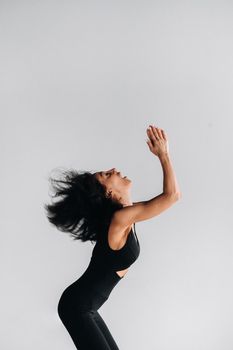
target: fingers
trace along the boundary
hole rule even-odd
[[[164,130],[156,127],[152,125],[149,125],[149,129],[148,127],[147,132],[148,136],[152,138],[152,139],[156,139],[157,140],[162,139],[166,140],[167,138],[166,139],[166,134]]]
[[[167,136],[164,130],[162,128],[161,130],[164,140],[167,140]]]
[[[150,149],[151,151],[153,146],[151,140],[150,142],[150,139],[145,142],[148,144],[148,145]]]
[[[155,140],[159,139],[159,135],[158,135],[157,131],[155,131],[153,127],[152,128],[151,124],[147,130],[147,133],[150,139]]]
[[[163,139],[162,132],[161,134],[161,129],[154,126],[154,130],[157,131],[158,137],[161,139]]]
[[[155,140],[159,140],[160,136],[161,138],[158,128],[154,127],[156,126],[150,125],[149,124],[149,128],[146,130],[148,130],[148,134],[151,138]]]

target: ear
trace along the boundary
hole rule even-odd
[[[107,193],[107,197],[111,197],[111,195],[112,191],[111,191]]]

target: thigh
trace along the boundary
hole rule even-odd
[[[65,319],[63,317],[62,321],[64,325],[71,337],[77,349],[82,350],[119,350],[108,328],[102,318],[97,311],[91,311],[84,312],[71,315],[70,313],[70,317]]]
[[[105,322],[101,316],[98,311],[94,311],[96,312],[93,312],[93,318],[96,324],[99,328],[106,340],[109,346],[109,349],[114,350],[119,350],[119,348],[116,343],[108,327]]]
[[[119,349],[110,332],[106,324],[100,315],[97,310],[103,303],[105,299],[97,294],[93,295],[88,295],[91,293],[85,293],[80,289],[73,290],[69,287],[62,295],[58,304],[58,313],[61,320],[71,337],[77,349],[82,350],[119,350]]]

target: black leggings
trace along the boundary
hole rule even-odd
[[[118,283],[121,278],[114,273],[111,276],[111,284],[108,278],[108,286],[104,285],[99,286],[105,293],[97,291],[84,275],[68,287],[62,294],[58,304],[58,313],[61,320],[71,337],[77,349],[82,350],[119,350],[119,349],[105,322],[97,310],[98,310],[108,298],[112,288]]]

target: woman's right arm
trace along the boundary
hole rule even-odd
[[[148,200],[140,202],[133,203],[133,205],[124,207],[114,213],[112,220],[116,231],[121,230],[137,222],[147,220],[153,218],[172,206],[176,202],[181,198],[181,193],[178,187],[174,171],[171,162],[171,160],[166,158],[161,161],[163,169],[164,175],[164,184],[162,193]]]
[[[136,222],[147,220],[153,217],[158,215],[170,207],[178,200],[181,198],[181,192],[179,188],[174,170],[172,164],[168,149],[168,142],[166,133],[161,129],[153,127],[148,134],[149,139],[150,137],[149,146],[151,152],[157,156],[160,160],[163,171],[164,180],[163,181],[163,192],[160,194],[148,200],[140,202],[133,203],[133,205],[124,207],[121,209],[116,211],[112,219],[114,226],[116,230],[120,230],[125,227],[129,226]]]
[[[179,188],[175,173],[173,167],[169,152],[158,157],[160,160],[163,171],[163,193],[172,194],[178,194],[178,197],[181,196],[181,192]]]

